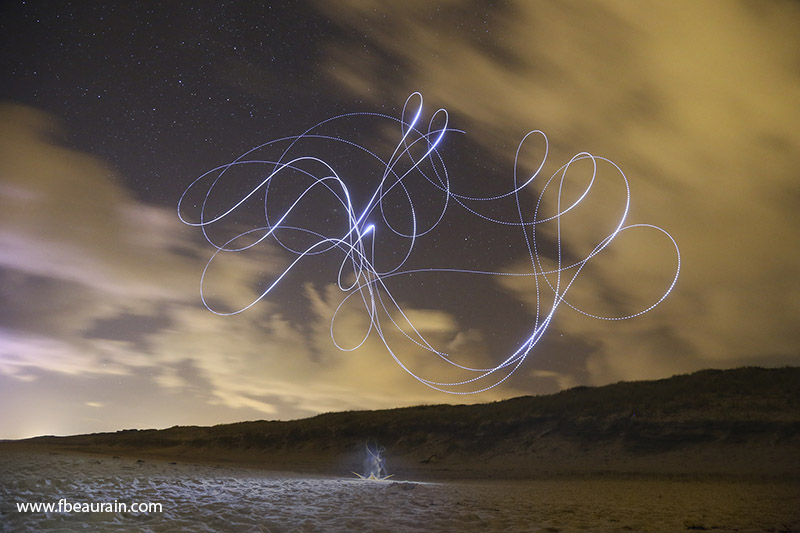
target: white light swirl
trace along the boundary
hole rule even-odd
[[[542,172],[549,149],[546,135],[537,129],[524,136],[516,151],[512,188],[500,195],[476,196],[453,192],[447,168],[439,149],[449,129],[447,112],[442,108],[435,112],[426,126],[420,127],[423,105],[421,93],[413,93],[405,102],[400,119],[377,113],[350,113],[332,117],[295,136],[281,138],[256,146],[231,162],[203,173],[184,191],[178,203],[178,216],[185,224],[198,227],[215,250],[204,269],[200,282],[201,301],[213,313],[226,316],[241,313],[268,296],[300,262],[311,255],[336,254],[340,261],[337,283],[344,295],[331,319],[331,340],[339,350],[350,351],[363,346],[371,335],[377,335],[397,364],[411,376],[433,389],[453,394],[470,394],[485,391],[502,383],[518,369],[544,335],[561,303],[597,320],[622,320],[636,317],[653,309],[673,291],[680,271],[680,251],[674,238],[664,229],[650,224],[625,224],[630,205],[630,188],[625,174],[613,161],[584,152],[575,155],[542,185],[534,210],[527,218],[520,196]],[[495,366],[477,368],[457,363],[451,355],[435,348],[416,326],[386,284],[388,279],[425,272],[498,276],[530,276],[534,279],[537,302],[531,329],[519,342],[516,349]],[[665,235],[674,248],[676,260],[674,276],[661,296],[638,312],[623,316],[605,317],[582,310],[565,300],[568,292],[584,268],[622,233],[634,229],[652,230]],[[453,203],[488,222],[521,231],[530,262],[527,273],[450,268],[407,268],[419,238],[435,230]],[[243,252],[269,239],[284,248],[293,258],[251,302],[233,310],[215,309],[206,296],[207,273],[219,255]],[[625,205],[613,230],[598,242],[587,256],[567,262],[562,255],[562,218],[582,203],[596,182],[598,163],[611,165],[625,186]],[[321,142],[355,151],[379,169],[371,194],[363,204],[355,206],[347,176],[343,176],[325,159],[304,153],[309,142]],[[389,340],[386,327],[400,333],[403,339],[427,350],[442,363],[467,372],[471,378],[438,382],[418,374],[399,356],[399,351]],[[400,126],[400,137],[387,159],[335,130],[338,123],[369,118]],[[357,295],[370,321],[359,342],[344,347],[333,332],[336,319],[346,302]],[[588,183],[575,200],[562,205],[563,188],[573,164],[587,160],[593,169]],[[537,170],[524,180],[519,179],[517,172],[522,147],[530,138],[540,138],[546,149]],[[211,214],[213,200],[226,197],[229,180],[238,180],[237,172],[247,170],[258,178],[233,202]],[[554,267],[545,267],[536,228],[543,223],[555,224],[557,250]],[[259,224],[244,231],[230,230],[247,203],[257,199],[264,204]],[[322,193],[332,202],[328,214],[338,220],[320,227],[321,209],[308,205],[312,196]],[[512,218],[500,218],[483,207],[512,197],[517,205]],[[384,235],[392,237],[393,262],[379,265],[376,250]],[[545,190],[557,184],[556,213],[540,217]],[[386,203],[391,194],[393,211],[401,198],[405,220],[393,221]],[[216,239],[211,237],[211,226],[221,227],[231,238]],[[427,187],[424,199],[412,190],[412,182]],[[544,291],[552,292],[552,301],[545,306]],[[271,151],[279,156],[263,159],[260,154]],[[287,183],[292,191],[288,196],[280,189]],[[190,202],[190,195],[199,195],[200,201]],[[436,199],[435,210],[426,204]],[[184,214],[194,210],[193,220]],[[414,205],[424,200],[424,208]]]

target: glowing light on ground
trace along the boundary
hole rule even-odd
[[[505,381],[520,367],[543,337],[562,303],[594,319],[623,320],[640,316],[662,303],[674,287],[681,269],[678,244],[666,230],[650,224],[626,224],[631,198],[629,183],[621,169],[611,161],[582,151],[546,179],[540,176],[550,148],[545,134],[537,129],[525,135],[517,148],[512,186],[505,192],[488,196],[470,195],[453,187],[441,149],[448,133],[464,133],[450,128],[448,112],[441,108],[424,124],[422,96],[416,92],[407,99],[400,118],[376,113],[350,113],[327,119],[298,135],[285,137],[256,146],[229,163],[212,169],[199,177],[185,190],[178,203],[178,215],[185,224],[198,227],[215,250],[200,279],[200,297],[209,311],[222,316],[244,312],[268,296],[306,258],[330,253],[340,263],[336,281],[344,297],[331,318],[331,340],[340,350],[356,350],[375,334],[401,369],[430,388],[453,394],[468,394],[485,391]],[[534,281],[536,300],[533,323],[512,352],[494,365],[479,368],[458,362],[457,355],[436,348],[417,327],[388,286],[389,280],[420,273],[463,274],[486,276],[528,276]],[[649,231],[665,236],[675,252],[675,272],[661,296],[632,313],[621,316],[606,316],[580,309],[565,298],[585,268],[621,234],[630,230]],[[521,245],[530,261],[526,272],[490,271],[461,268],[408,267],[419,240],[438,227],[450,207],[456,205],[503,230],[519,232]],[[242,253],[268,241],[287,250],[292,260],[264,286],[258,296],[235,310],[216,307],[206,288],[211,268],[222,255]],[[611,168],[622,184],[625,197],[613,228],[583,257],[567,260],[561,232],[565,217],[575,211],[596,184],[599,165]],[[390,329],[406,342],[423,349],[455,372],[467,372],[468,378],[445,381],[431,379],[415,371],[403,358],[403,351],[390,338]],[[379,121],[397,128],[399,140],[381,156],[377,150],[360,144],[337,128],[361,120]],[[345,347],[334,332],[337,317],[352,297],[361,302],[369,322],[360,341]],[[365,163],[358,175],[338,173],[336,160],[317,157],[320,144],[363,156]],[[523,180],[517,175],[521,151],[533,139],[544,144],[544,154],[537,169]],[[584,188],[570,196],[564,191],[575,167],[588,163],[592,172]],[[545,258],[537,234],[546,223],[556,240],[555,257]],[[372,164],[372,189],[365,199],[354,199],[354,178],[363,181],[366,167]],[[554,212],[545,215],[545,192],[557,188]],[[255,204],[259,222],[242,231],[235,229],[240,220],[253,216]],[[539,197],[532,209],[526,208],[523,193],[530,195],[535,181]],[[492,206],[511,201],[515,208],[503,218]],[[231,190],[241,190],[232,202],[227,200]]]
[[[388,474],[386,469],[384,456],[385,448],[376,445],[371,446],[367,443],[366,448],[367,455],[364,464],[364,474],[354,473],[357,477],[363,480],[376,481],[384,481],[393,477],[393,474]]]

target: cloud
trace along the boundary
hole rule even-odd
[[[800,312],[800,255],[793,243],[799,236],[797,168],[800,163],[798,58],[800,7],[790,3],[705,2],[689,6],[670,2],[624,3],[610,1],[541,3],[519,1],[500,8],[453,17],[453,8],[423,3],[389,4],[377,1],[355,0],[334,6],[320,4],[339,24],[368,34],[370,46],[361,42],[331,43],[329,73],[343,85],[373,101],[401,101],[414,89],[453,113],[453,122],[486,147],[515,145],[526,131],[539,127],[550,135],[552,170],[583,149],[615,160],[630,178],[633,204],[628,221],[653,223],[665,228],[678,240],[683,258],[682,276],[669,300],[649,315],[623,323],[596,322],[562,307],[552,327],[595,346],[585,363],[591,383],[656,377],[708,367],[797,362],[798,335],[795,324]],[[630,232],[587,269],[568,297],[591,311],[623,312],[651,302],[670,275],[674,262],[669,242],[657,235]],[[596,237],[595,217],[569,227],[570,250],[589,250]],[[596,193],[595,214],[617,213],[617,197],[610,190]],[[533,303],[532,288],[516,279],[503,284],[522,300]],[[535,168],[540,154],[530,153],[525,167]],[[393,66],[404,73],[403,83],[391,74]],[[387,62],[369,61],[383,54]]]
[[[535,378],[542,378],[555,381],[557,384],[559,389],[566,389],[574,387],[578,385],[578,383],[572,375],[568,373],[562,373],[544,370],[531,370],[530,375]]]
[[[308,285],[305,289],[315,311],[308,330],[283,319],[278,312],[263,313],[258,310],[230,317],[218,317],[202,309],[185,307],[173,314],[174,331],[155,333],[148,338],[154,352],[160,355],[160,375],[156,379],[163,386],[187,391],[200,382],[213,394],[212,403],[235,409],[247,407],[270,417],[283,417],[287,404],[294,413],[305,414],[352,409],[382,408],[442,401],[442,395],[416,382],[399,368],[374,332],[357,351],[340,351],[334,348],[330,332],[331,313],[345,295],[333,283],[320,291]],[[369,320],[364,309],[343,307],[337,319],[337,340],[345,346],[363,340]],[[430,353],[417,346],[410,347],[405,337],[393,328],[387,327],[386,335],[391,345],[403,342],[403,360],[425,376],[440,366]],[[415,323],[421,330],[430,331],[445,324],[455,328],[453,318],[437,312],[412,309],[408,313],[418,319]],[[195,375],[188,378],[182,365],[188,363]],[[455,330],[442,333],[444,338],[457,335]],[[487,396],[474,399],[486,402]]]
[[[397,326],[380,306],[376,318],[380,324],[380,336],[374,328],[358,350],[339,352],[324,348],[333,342],[330,321],[344,295],[335,284],[329,284],[320,290],[308,285],[306,291],[312,301],[318,316],[310,339],[321,352],[328,353],[316,378],[325,387],[347,392],[343,396],[352,400],[357,405],[374,408],[447,401],[448,397],[418,382],[400,368],[398,362],[423,379],[446,382],[476,377],[474,372],[461,371],[428,349],[424,342],[430,343],[430,348],[444,352],[459,347],[451,355],[453,361],[461,365],[482,367],[489,356],[477,331],[463,328],[452,314],[445,311],[403,306],[404,320],[396,309],[388,308]],[[351,348],[362,342],[370,328],[370,316],[359,299],[357,304],[341,306],[333,324],[333,339],[344,348]],[[459,396],[459,402],[487,401],[519,391],[505,390],[470,397]],[[356,302],[355,296],[348,302]]]
[[[207,423],[256,417],[287,418],[338,410],[376,408],[444,401],[441,394],[412,380],[386,351],[374,328],[364,346],[356,351],[337,351],[331,338],[330,322],[344,294],[333,283],[316,288],[302,279],[302,269],[286,278],[286,284],[296,283],[239,315],[217,316],[201,306],[198,289],[201,271],[214,249],[198,239],[199,233],[180,225],[173,209],[139,203],[103,161],[57,144],[58,121],[36,110],[7,104],[0,109],[0,178],[0,292],[6,305],[0,312],[0,379],[10,384],[0,394],[28,397],[36,393],[75,424],[59,423],[58,432],[120,429],[117,424],[151,427],[163,424]],[[281,271],[287,260],[267,244],[239,254],[222,254],[207,273],[204,292],[209,302],[224,308],[236,309],[258,298],[265,282]],[[407,320],[440,349],[459,348],[468,363],[486,355],[478,331],[461,331],[457,319],[448,312],[405,306],[406,319],[394,310],[391,315],[409,336],[413,332]],[[402,345],[403,361],[426,378],[448,375],[449,364],[409,340],[384,316],[384,335],[391,346]],[[354,298],[336,315],[336,338],[345,346],[357,345],[369,331],[369,317],[360,301]],[[10,434],[24,436],[43,424],[31,424],[22,413],[8,411],[0,421]],[[129,387],[146,390],[160,407],[158,414],[126,407]],[[194,398],[191,407],[175,398]],[[41,409],[29,412],[29,416],[43,416]],[[499,393],[474,400],[499,397]]]
[[[175,255],[164,253],[147,256],[147,261],[141,261],[142,254],[154,248],[163,250],[181,237],[177,234],[181,229],[164,210],[138,204],[121,184],[114,172],[96,158],[55,144],[60,125],[52,117],[33,109],[13,104],[3,104],[0,108],[0,178],[0,266],[27,274],[79,284],[90,290],[131,301],[152,298],[178,298],[190,285],[181,275],[172,275],[185,269],[185,261]]]
[[[59,125],[55,119],[36,110],[11,103],[0,107],[0,289],[5,304],[0,314],[0,373],[37,389],[41,370],[74,379],[84,376],[134,376],[145,370],[166,389],[174,389],[191,382],[189,369],[209,365],[208,401],[218,401],[252,414],[253,401],[231,399],[231,390],[262,393],[267,389],[236,385],[236,367],[216,379],[214,364],[199,360],[215,347],[223,357],[231,344],[231,335],[252,335],[246,328],[239,332],[226,330],[220,318],[201,308],[198,291],[199,276],[211,248],[197,244],[191,230],[180,224],[173,210],[136,202],[118,178],[101,160],[57,144]],[[257,297],[254,275],[269,276],[279,265],[269,248],[244,256],[233,256],[216,264],[209,291],[217,302],[230,307]],[[197,324],[213,324],[211,336],[195,329]],[[82,404],[95,401],[88,389]],[[240,356],[246,359],[263,355],[245,352]],[[272,317],[273,328],[272,333],[281,328]],[[249,322],[243,326],[257,328],[262,325]],[[187,339],[205,344],[194,347]],[[51,397],[59,391],[41,391]],[[269,412],[264,405],[256,411]],[[270,310],[266,302],[261,312]]]
[[[0,276],[4,301],[9,304],[0,314],[4,328],[0,337],[0,367],[4,373],[20,377],[34,375],[29,369],[44,368],[67,374],[125,374],[131,366],[145,366],[147,355],[131,349],[124,343],[85,337],[85,332],[92,330],[99,320],[127,313],[151,314],[169,302],[187,301],[193,291],[190,280],[196,269],[187,259],[170,251],[171,246],[185,238],[165,210],[138,204],[106,165],[94,158],[59,145],[56,141],[61,128],[56,120],[40,111],[13,104],[0,105]]]

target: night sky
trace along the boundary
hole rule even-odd
[[[43,2],[4,1],[0,14],[0,438],[303,417],[323,412],[449,402],[481,402],[625,380],[662,378],[702,368],[800,365],[800,104],[800,3],[787,1],[386,2],[375,0],[324,2]],[[425,387],[395,363],[374,328],[358,351],[339,351],[331,340],[331,318],[346,294],[335,285],[344,254],[337,250],[307,258],[287,275],[276,290],[243,314],[215,316],[200,301],[200,275],[214,251],[199,229],[180,223],[177,202],[196,178],[265,142],[298,134],[336,114],[363,112],[401,119],[405,100],[417,90],[424,96],[421,132],[439,107],[448,110],[450,131],[437,148],[454,193],[487,197],[513,190],[516,148],[529,131],[545,132],[550,148],[540,176],[520,194],[520,208],[530,221],[545,181],[574,155],[584,151],[616,162],[629,181],[632,201],[626,224],[653,224],[669,232],[681,249],[681,273],[668,299],[647,313],[629,320],[598,320],[585,315],[626,316],[647,309],[671,286],[677,264],[672,242],[657,230],[627,230],[582,270],[537,345],[509,380],[479,395],[453,396]],[[419,333],[459,364],[497,366],[532,335],[536,323],[537,287],[533,277],[419,272],[385,279],[388,290]],[[516,273],[530,272],[531,260],[521,228],[489,222],[471,212],[518,223],[517,204],[510,197],[493,202],[451,202],[435,231],[420,237],[403,269],[459,269]],[[240,254],[224,254],[203,289],[212,304],[231,311],[255,299],[294,257],[270,238]],[[627,199],[618,171],[601,160],[591,193],[562,223],[563,264],[584,258],[618,222]],[[334,166],[359,207],[371,197],[385,169],[352,145],[317,138],[297,148]],[[396,308],[381,318],[381,330],[399,358],[424,377],[449,381],[471,378],[411,341]],[[325,134],[358,143],[388,161],[404,130],[391,118],[357,114],[328,125]],[[316,191],[295,214],[298,224],[341,234],[347,220],[327,193]],[[223,209],[264,178],[268,165],[244,165],[221,180],[209,209]],[[376,265],[393,265],[406,249],[375,211],[370,216]],[[343,306],[335,322],[337,342],[356,345],[370,328],[364,304]],[[443,196],[415,173],[407,183],[420,224],[437,219]],[[545,153],[542,137],[534,136],[522,148],[516,170],[523,181],[536,170]],[[572,166],[561,201],[571,204],[590,181],[590,159]],[[255,209],[214,226],[221,241],[260,225]],[[557,266],[557,226],[536,226],[542,265]],[[398,227],[411,221],[401,188],[386,196],[386,214]],[[556,181],[544,193],[539,218],[556,214]],[[553,292],[539,279],[540,323],[553,303]],[[283,244],[301,246],[309,235],[286,229]],[[277,211],[299,184],[287,184],[274,195]],[[277,158],[270,147],[255,155]]]

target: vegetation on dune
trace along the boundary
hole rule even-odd
[[[376,441],[398,452],[429,448],[433,445],[446,450],[458,449],[468,453],[496,452],[514,444],[531,446],[545,438],[560,438],[582,445],[615,441],[630,453],[656,453],[687,445],[720,442],[731,444],[746,442],[799,442],[800,431],[800,368],[790,367],[771,369],[747,367],[731,370],[707,370],[655,381],[625,382],[599,387],[578,387],[547,396],[529,396],[479,405],[430,405],[374,411],[352,411],[322,414],[302,420],[245,422],[207,427],[175,427],[163,430],[126,430],[110,433],[65,437],[39,437],[33,441],[76,447],[95,447],[102,446],[159,449],[182,448],[262,451],[335,452],[360,449],[365,441]]]

